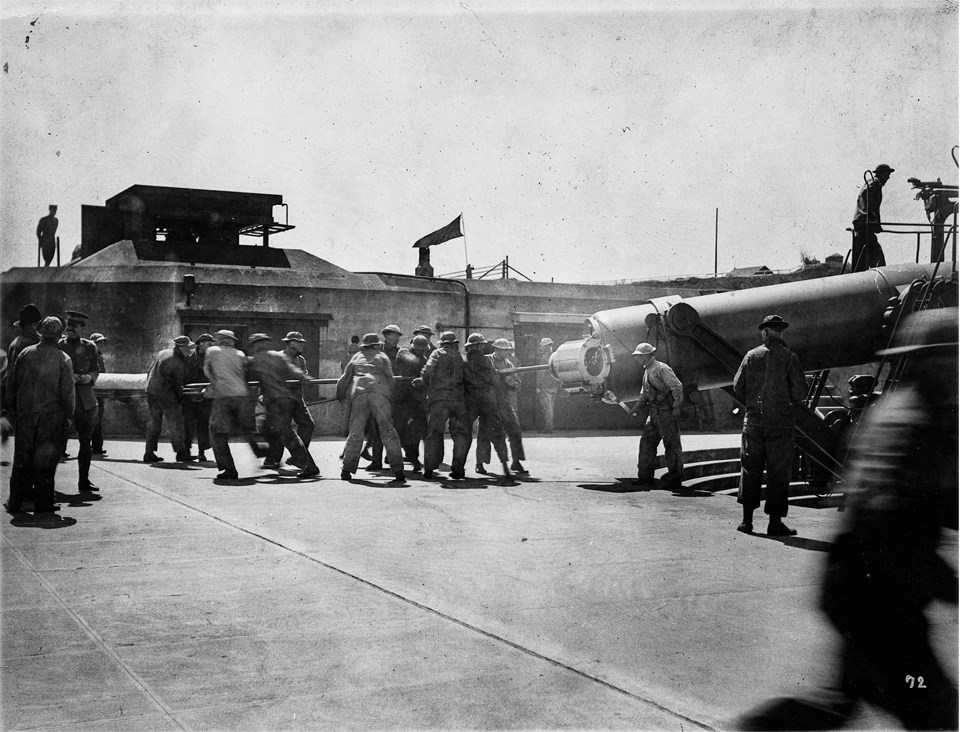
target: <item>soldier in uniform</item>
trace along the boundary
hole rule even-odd
[[[44,266],[50,266],[52,260],[56,252],[56,235],[58,227],[58,220],[56,216],[58,205],[49,205],[48,209],[50,213],[39,220],[36,232],[39,247],[42,253],[44,261]]]
[[[164,459],[156,455],[164,418],[166,418],[170,439],[175,451],[177,462],[187,462],[197,459],[189,451],[184,423],[182,403],[184,398],[183,391],[188,371],[188,362],[196,345],[187,336],[181,335],[173,339],[173,348],[161,351],[149,369],[147,377],[147,400],[149,416],[143,463],[159,463]]]
[[[798,357],[783,343],[782,332],[790,325],[778,315],[767,315],[758,326],[764,343],[746,354],[734,378],[733,387],[734,395],[745,407],[741,455],[741,475],[738,500],[743,509],[743,522],[736,528],[743,533],[752,533],[752,518],[754,510],[760,505],[761,485],[765,469],[767,474],[765,511],[769,516],[767,534],[771,536],[791,536],[797,533],[782,522],[788,511],[788,493],[794,454],[794,424],[793,405],[803,401],[806,391],[806,382]]]
[[[436,345],[432,342],[432,338],[435,334],[435,331],[427,325],[420,325],[420,326],[413,331],[414,338],[417,336],[423,336],[427,341],[427,357],[436,350]]]
[[[499,417],[506,433],[512,457],[510,468],[515,472],[522,475],[529,474],[520,461],[526,459],[522,441],[522,433],[517,412],[517,403],[521,380],[517,373],[500,374],[498,392]],[[498,372],[518,367],[519,363],[512,355],[513,346],[508,339],[500,338],[493,342],[494,353],[491,361]],[[490,441],[478,438],[476,455],[477,472],[485,472],[484,465],[491,461]]]
[[[380,432],[390,466],[395,476],[394,484],[402,484],[406,482],[403,470],[403,458],[399,437],[394,427],[390,399],[394,386],[394,376],[390,360],[382,351],[382,341],[377,333],[369,333],[363,336],[360,350],[347,365],[337,384],[337,396],[340,401],[350,398],[351,402],[350,430],[344,450],[341,474],[341,479],[349,481],[357,469],[368,422],[373,419]]]
[[[645,424],[641,435],[638,458],[638,477],[634,485],[653,484],[657,448],[661,440],[664,444],[670,490],[682,490],[683,468],[681,437],[676,421],[680,413],[680,406],[683,400],[683,387],[671,367],[657,360],[654,355],[658,349],[648,343],[640,343],[632,354],[643,371],[641,396],[631,411],[632,415],[642,414]]]
[[[464,378],[465,401],[467,409],[468,434],[472,432],[472,426],[479,418],[478,438],[483,438],[488,444],[492,443],[502,464],[504,479],[509,478],[508,455],[503,425],[500,420],[497,393],[499,385],[499,377],[492,363],[492,356],[485,355],[484,348],[487,342],[481,333],[473,333],[467,338]],[[485,474],[486,470],[482,469],[477,471]]]
[[[65,424],[73,415],[76,402],[75,373],[69,357],[56,346],[63,329],[63,322],[55,316],[49,316],[40,323],[41,342],[24,349],[12,368],[4,406],[15,419],[16,433],[14,464],[20,474],[29,474],[35,487],[34,506],[34,518],[40,525],[52,525],[68,523],[55,513],[55,473],[61,452]],[[8,512],[16,514],[21,511],[25,497],[20,491],[21,485],[11,483],[11,495],[5,505]]]
[[[106,452],[104,448],[103,425],[102,426],[105,401],[103,398],[98,397],[97,400],[98,409],[96,421],[91,440],[92,454],[101,457],[106,456]],[[98,350],[98,357],[99,371],[101,374],[106,371],[103,357],[106,344],[108,339],[101,333],[98,332],[91,335],[90,340],[94,342]]]
[[[99,375],[99,354],[95,343],[80,336],[89,317],[81,312],[67,310],[65,332],[59,343],[59,348],[70,357],[73,366],[76,391],[76,408],[74,414],[74,422],[79,443],[78,458],[79,477],[78,488],[81,492],[88,491],[96,491],[100,489],[90,482],[89,475],[92,452],[91,440],[97,417],[98,409],[94,386]]]
[[[383,338],[382,351],[389,359],[393,370],[396,376],[397,357],[400,350],[399,341],[403,334],[397,325],[391,324],[382,329],[381,333]],[[382,470],[383,443],[375,423],[368,426],[369,439],[368,444],[371,462],[366,469],[371,470]],[[391,397],[394,428],[399,435],[403,431],[399,421],[402,415],[398,414],[396,401],[397,393],[395,388]]]
[[[544,433],[551,434],[554,428],[554,405],[561,383],[548,369],[537,372],[536,379],[536,397],[542,416]],[[548,337],[543,337],[540,341],[539,350],[540,362],[544,364],[548,363],[553,350],[554,341]]]
[[[204,393],[184,396],[181,403],[185,429],[186,449],[189,452],[195,440],[198,448],[197,460],[203,462],[207,460],[206,451],[210,449],[209,425],[211,402]],[[187,361],[187,371],[185,379],[186,384],[202,383],[207,380],[203,369],[206,351],[214,342],[213,336],[208,333],[203,333],[196,339],[196,348]]]
[[[9,389],[9,381],[12,376],[14,366],[19,355],[23,350],[40,342],[40,337],[37,332],[37,327],[41,320],[41,313],[35,304],[28,304],[19,311],[19,319],[12,325],[20,331],[9,345],[7,351],[7,369],[2,382],[4,393]],[[17,466],[15,460],[10,479],[10,490],[12,495],[16,492],[25,497],[32,496],[32,479],[29,470],[25,471]]]
[[[858,196],[853,224],[852,270],[856,272],[885,265],[885,259],[883,251],[876,234],[883,231],[880,216],[880,207],[882,200],[882,189],[894,170],[888,164],[880,164],[873,171],[874,175],[861,189]]]
[[[457,348],[458,340],[453,332],[448,331],[441,334],[439,347],[430,356],[422,371],[420,379],[413,381],[415,386],[421,383],[426,386],[428,406],[428,429],[424,445],[424,478],[433,478],[435,470],[442,461],[444,449],[443,445],[444,433],[448,425],[453,444],[450,478],[461,479],[465,477],[465,464],[471,440],[464,398],[463,374],[464,362]]]
[[[398,429],[406,460],[411,463],[413,472],[418,472],[423,468],[420,459],[420,442],[425,438],[427,431],[427,413],[425,392],[422,386],[414,386],[413,381],[419,377],[427,361],[429,354],[429,341],[424,335],[417,335],[412,340],[410,347],[401,348],[396,358],[395,375],[401,377],[395,385],[393,398],[394,424],[399,425]]]
[[[248,343],[248,351],[251,355],[249,369],[252,377],[259,381],[268,420],[281,445],[290,451],[294,464],[301,467],[300,478],[318,477],[320,471],[298,434],[293,428],[293,417],[297,401],[303,401],[300,391],[287,384],[287,379],[297,379],[303,383],[310,383],[310,377],[306,372],[290,362],[283,352],[268,349],[272,340],[267,334],[257,333],[251,336]]]

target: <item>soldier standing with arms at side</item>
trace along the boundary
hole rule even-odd
[[[466,348],[466,358],[464,368],[464,384],[467,413],[468,434],[472,433],[472,426],[479,417],[478,437],[493,445],[502,464],[504,480],[509,478],[508,455],[503,426],[500,420],[497,399],[497,392],[499,385],[499,377],[492,363],[492,357],[484,354],[486,341],[482,333],[473,333],[468,338]]]
[[[210,448],[209,425],[211,402],[204,393],[194,395],[185,395],[181,401],[184,423],[187,453],[195,439],[198,449],[197,461],[205,462],[207,458],[205,452]],[[195,350],[187,360],[186,384],[204,383],[207,379],[203,369],[206,351],[214,342],[213,336],[208,333],[203,333],[197,338]]]
[[[4,406],[14,416],[16,427],[14,466],[18,473],[30,475],[35,487],[34,507],[36,523],[46,526],[68,523],[55,513],[55,473],[62,450],[63,433],[67,422],[73,415],[76,399],[73,368],[69,357],[56,346],[64,325],[59,318],[50,315],[40,323],[41,342],[24,349],[14,365],[8,382],[9,388],[5,394]],[[11,483],[11,495],[5,505],[8,512],[15,514],[19,512],[26,497],[19,491],[22,486]]]
[[[465,477],[465,464],[470,445],[470,434],[465,405],[463,377],[464,361],[457,348],[458,341],[454,333],[448,331],[441,334],[439,347],[430,356],[422,371],[420,379],[413,382],[416,387],[420,382],[427,387],[428,415],[428,428],[424,450],[424,479],[434,478],[434,471],[442,461],[444,433],[448,423],[453,445],[450,478],[461,479]]]
[[[341,479],[349,481],[357,469],[368,422],[373,419],[380,432],[390,465],[395,475],[394,484],[402,484],[406,482],[403,470],[403,458],[399,438],[394,427],[390,399],[394,386],[394,374],[388,357],[381,352],[382,344],[379,334],[369,333],[363,336],[360,350],[347,365],[337,384],[337,396],[340,401],[351,398],[350,428],[343,454]]]
[[[683,464],[680,432],[676,423],[683,399],[683,387],[671,367],[655,359],[657,349],[649,343],[640,343],[632,354],[643,371],[641,395],[630,415],[643,414],[644,425],[640,441],[638,459],[638,477],[633,485],[648,485],[653,483],[657,447],[662,439],[664,444],[670,490],[682,490]]]
[[[769,516],[767,534],[771,536],[790,536],[798,533],[785,525],[782,520],[788,513],[788,493],[794,454],[794,424],[793,405],[803,401],[806,390],[806,381],[798,358],[782,341],[782,332],[790,325],[778,315],[767,315],[758,326],[764,343],[746,354],[734,378],[733,387],[734,395],[745,407],[741,454],[741,475],[738,499],[743,508],[743,520],[736,530],[751,534],[753,512],[760,505],[761,483],[765,469],[767,474],[765,511]]]
[[[302,402],[302,397],[298,392],[295,399],[293,388],[285,382],[290,378],[309,384],[310,378],[305,371],[290,363],[282,352],[268,349],[272,340],[267,334],[257,333],[251,336],[248,343],[248,351],[252,354],[249,369],[252,377],[260,382],[260,388],[269,421],[282,446],[289,450],[295,465],[302,466],[298,478],[309,478],[319,476],[319,469],[297,433],[293,428],[293,417],[298,397]]]
[[[173,339],[173,348],[161,351],[149,369],[147,379],[148,424],[143,462],[148,463],[160,462],[164,459],[156,455],[164,418],[166,418],[170,439],[175,451],[177,462],[187,462],[197,459],[190,454],[185,429],[182,407],[184,386],[188,371],[188,361],[195,345],[187,336],[181,335]]]
[[[7,370],[3,379],[3,391],[9,389],[9,381],[12,377],[13,369],[19,354],[28,347],[35,345],[40,342],[40,337],[37,332],[37,327],[41,320],[41,314],[38,308],[33,303],[22,307],[19,313],[19,319],[12,325],[19,329],[19,333],[8,346],[7,353]],[[10,475],[10,490],[12,495],[18,490],[23,497],[31,496],[32,491],[32,480],[29,471],[25,473],[17,467],[16,461]]]
[[[58,227],[58,220],[56,216],[58,205],[49,205],[48,209],[50,213],[39,220],[36,232],[39,247],[42,253],[44,261],[44,266],[50,266],[56,252],[56,235]]]
[[[554,427],[554,405],[561,383],[548,369],[536,373],[536,395],[543,421],[543,433],[552,434]],[[547,364],[553,351],[554,342],[551,338],[545,337],[540,339],[539,351],[540,363]]]
[[[89,317],[82,313],[68,310],[65,333],[58,344],[60,349],[69,356],[73,364],[76,393],[76,408],[74,414],[74,421],[79,443],[78,458],[79,477],[78,488],[81,492],[98,491],[98,487],[92,484],[88,478],[92,452],[91,442],[98,409],[94,386],[99,373],[99,357],[97,348],[93,342],[81,337],[81,333]]]
[[[92,455],[102,457],[106,456],[106,452],[104,448],[103,425],[103,417],[105,402],[103,398],[97,397],[98,411],[96,421],[91,440]],[[108,339],[101,333],[98,332],[91,335],[90,339],[97,346],[99,371],[102,375],[106,371],[104,360],[104,349]]]

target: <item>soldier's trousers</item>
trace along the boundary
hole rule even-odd
[[[96,424],[98,410],[96,404],[88,409],[82,409],[78,403],[73,419],[78,439],[79,446],[77,459],[79,474],[78,484],[82,487],[85,483],[89,483],[89,472],[92,456],[92,448],[91,444],[93,432]]]
[[[145,449],[145,454],[155,453],[158,447],[164,419],[166,419],[171,443],[176,453],[180,454],[189,451],[189,444],[186,440],[185,426],[181,402],[174,397],[161,397],[147,394],[148,419]]]
[[[543,431],[546,433],[552,433],[554,428],[554,403],[557,395],[556,391],[545,389],[536,389],[536,395],[543,422]]]
[[[393,417],[390,399],[383,394],[371,393],[359,393],[352,398],[350,430],[343,453],[343,470],[353,473],[357,470],[362,449],[368,421],[373,420],[380,434],[391,469],[395,472],[403,471],[403,458],[398,434],[393,425]]]
[[[499,413],[496,403],[469,403],[467,409],[467,422],[471,429],[468,434],[472,433],[472,424],[479,419],[477,446],[478,454],[481,444],[485,444],[489,461],[489,449],[492,444],[501,463],[507,463],[509,458],[508,454],[504,428],[500,420]]]
[[[779,428],[745,425],[742,436],[741,459],[741,475],[737,501],[749,509],[755,509],[760,505],[761,485],[765,468],[767,474],[764,512],[772,517],[785,517],[788,511],[788,493],[794,455],[794,428]]]
[[[182,402],[182,410],[185,434],[186,450],[189,450],[195,440],[199,451],[205,451],[211,448],[209,433],[209,424],[212,400],[208,399],[195,400],[188,398]]]
[[[508,399],[500,399],[498,403],[497,413],[506,435],[513,461],[526,460],[522,440],[522,433],[516,411]],[[476,454],[477,464],[488,464],[491,459],[490,441],[481,435],[478,435]]]
[[[105,399],[97,399],[97,406],[98,411],[95,426],[92,433],[91,442],[92,453],[102,453],[104,440],[103,433],[103,418]]]
[[[427,432],[427,411],[425,402],[414,399],[403,399],[397,405],[400,411],[400,419],[403,425],[403,429],[399,431],[401,442],[406,458],[411,461],[419,462],[420,452],[420,442],[425,439]]]
[[[34,511],[39,512],[53,512],[55,505],[54,494],[56,470],[62,451],[65,415],[60,412],[50,413],[17,415],[13,472],[10,485],[11,493],[8,504],[11,509],[18,510],[29,495],[31,483],[34,491]]]
[[[283,447],[287,448],[296,462],[306,468],[315,469],[317,466],[301,439],[299,433],[293,429],[293,422],[298,400],[291,398],[280,398],[267,401],[266,406],[268,413],[268,418],[272,432],[276,435],[281,447],[280,454],[281,458]]]
[[[429,402],[427,434],[424,441],[424,471],[434,471],[443,460],[444,446],[444,432],[448,424],[453,444],[453,453],[451,465],[452,470],[463,471],[470,445],[471,437],[464,402],[444,401]]]
[[[369,440],[368,444],[374,464],[382,463],[382,458],[384,447],[384,441],[375,423],[372,423],[368,431]],[[391,405],[392,423],[402,446],[403,444],[403,436],[406,430],[406,424],[407,419],[406,412],[402,403],[391,400]]]
[[[245,435],[249,443],[256,445],[253,405],[249,397],[243,396],[213,398],[209,425],[210,439],[218,469],[235,471],[236,467],[229,446],[229,438],[232,432],[237,431]]]
[[[638,478],[645,480],[653,480],[657,449],[662,439],[664,444],[666,464],[670,481],[681,481],[684,475],[680,432],[671,408],[651,407],[649,422],[644,426],[639,445],[637,470]]]

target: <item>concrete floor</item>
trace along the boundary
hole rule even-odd
[[[176,729],[421,729],[562,728],[674,730],[729,727],[737,715],[765,699],[832,681],[834,636],[815,607],[820,568],[841,516],[835,509],[792,508],[788,522],[800,536],[779,541],[735,532],[740,508],[728,494],[623,491],[614,480],[635,475],[636,436],[590,434],[527,437],[529,478],[504,486],[476,478],[456,482],[412,480],[407,487],[388,486],[391,475],[360,472],[352,485],[338,480],[340,441],[319,441],[311,447],[325,477],[302,482],[259,468],[245,445],[233,445],[243,481],[216,486],[214,465],[141,464],[141,443],[107,442],[109,459],[95,461],[91,477],[101,488],[101,500],[61,507],[77,524],[54,531],[2,523],[3,729],[147,730]],[[956,677],[957,607],[937,604],[930,611],[937,648]],[[862,708],[852,726],[870,730],[897,725],[875,708]],[[736,435],[684,436],[687,451],[737,443]],[[59,466],[58,487],[73,494],[78,469],[72,460]],[[956,565],[956,533],[944,551]],[[1,457],[12,460],[11,442]],[[6,491],[8,465],[0,473]]]

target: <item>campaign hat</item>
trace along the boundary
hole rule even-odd
[[[502,338],[497,338],[493,343],[493,348],[500,350],[513,350],[514,346],[508,339]]]
[[[374,333],[366,333],[361,340],[361,348],[374,348],[382,345],[383,343],[380,334]]]
[[[19,316],[19,320],[12,325],[19,328],[21,324],[27,325],[28,324],[39,323],[43,317],[39,309],[36,305],[31,303],[20,309],[18,316]]]
[[[302,333],[295,331],[290,331],[281,341],[286,342],[294,341],[306,343],[307,342]]]
[[[89,339],[95,343],[99,343],[103,341],[107,341],[108,340],[106,336],[99,332],[94,332],[96,333],[91,334]]]
[[[214,335],[215,339],[219,340],[228,338],[233,340],[234,342],[238,342],[239,340],[233,331],[227,329],[223,329],[217,331]]]
[[[547,337],[541,338],[539,343],[540,347],[544,347],[549,346],[554,344],[554,342],[551,338]]]
[[[248,342],[248,347],[253,345],[259,342],[266,341],[271,341],[272,339],[270,336],[264,333],[254,333],[249,337]]]
[[[180,335],[172,339],[173,344],[178,347],[192,347],[196,345],[188,336],[184,335]]]
[[[879,173],[884,172],[891,173],[896,170],[885,163],[880,163],[874,170],[875,173]]]
[[[214,337],[208,333],[202,333],[196,340],[197,345],[202,342],[211,341],[215,341]]]
[[[441,335],[439,339],[439,344],[454,343],[452,344],[459,343],[459,340],[453,332],[449,331],[444,331]]]
[[[391,333],[389,332],[395,333],[402,336],[403,334],[397,325],[391,324],[383,328],[381,332],[382,334]]]
[[[415,334],[423,334],[431,336],[435,335],[435,331],[427,325],[421,325],[412,332]]]
[[[782,319],[780,315],[772,314],[763,318],[762,322],[757,325],[758,329],[771,328],[782,330],[789,327],[789,323]]]
[[[645,342],[641,342],[643,343],[638,344],[632,354],[633,356],[642,355],[650,355],[654,354],[658,350],[653,345]]]

